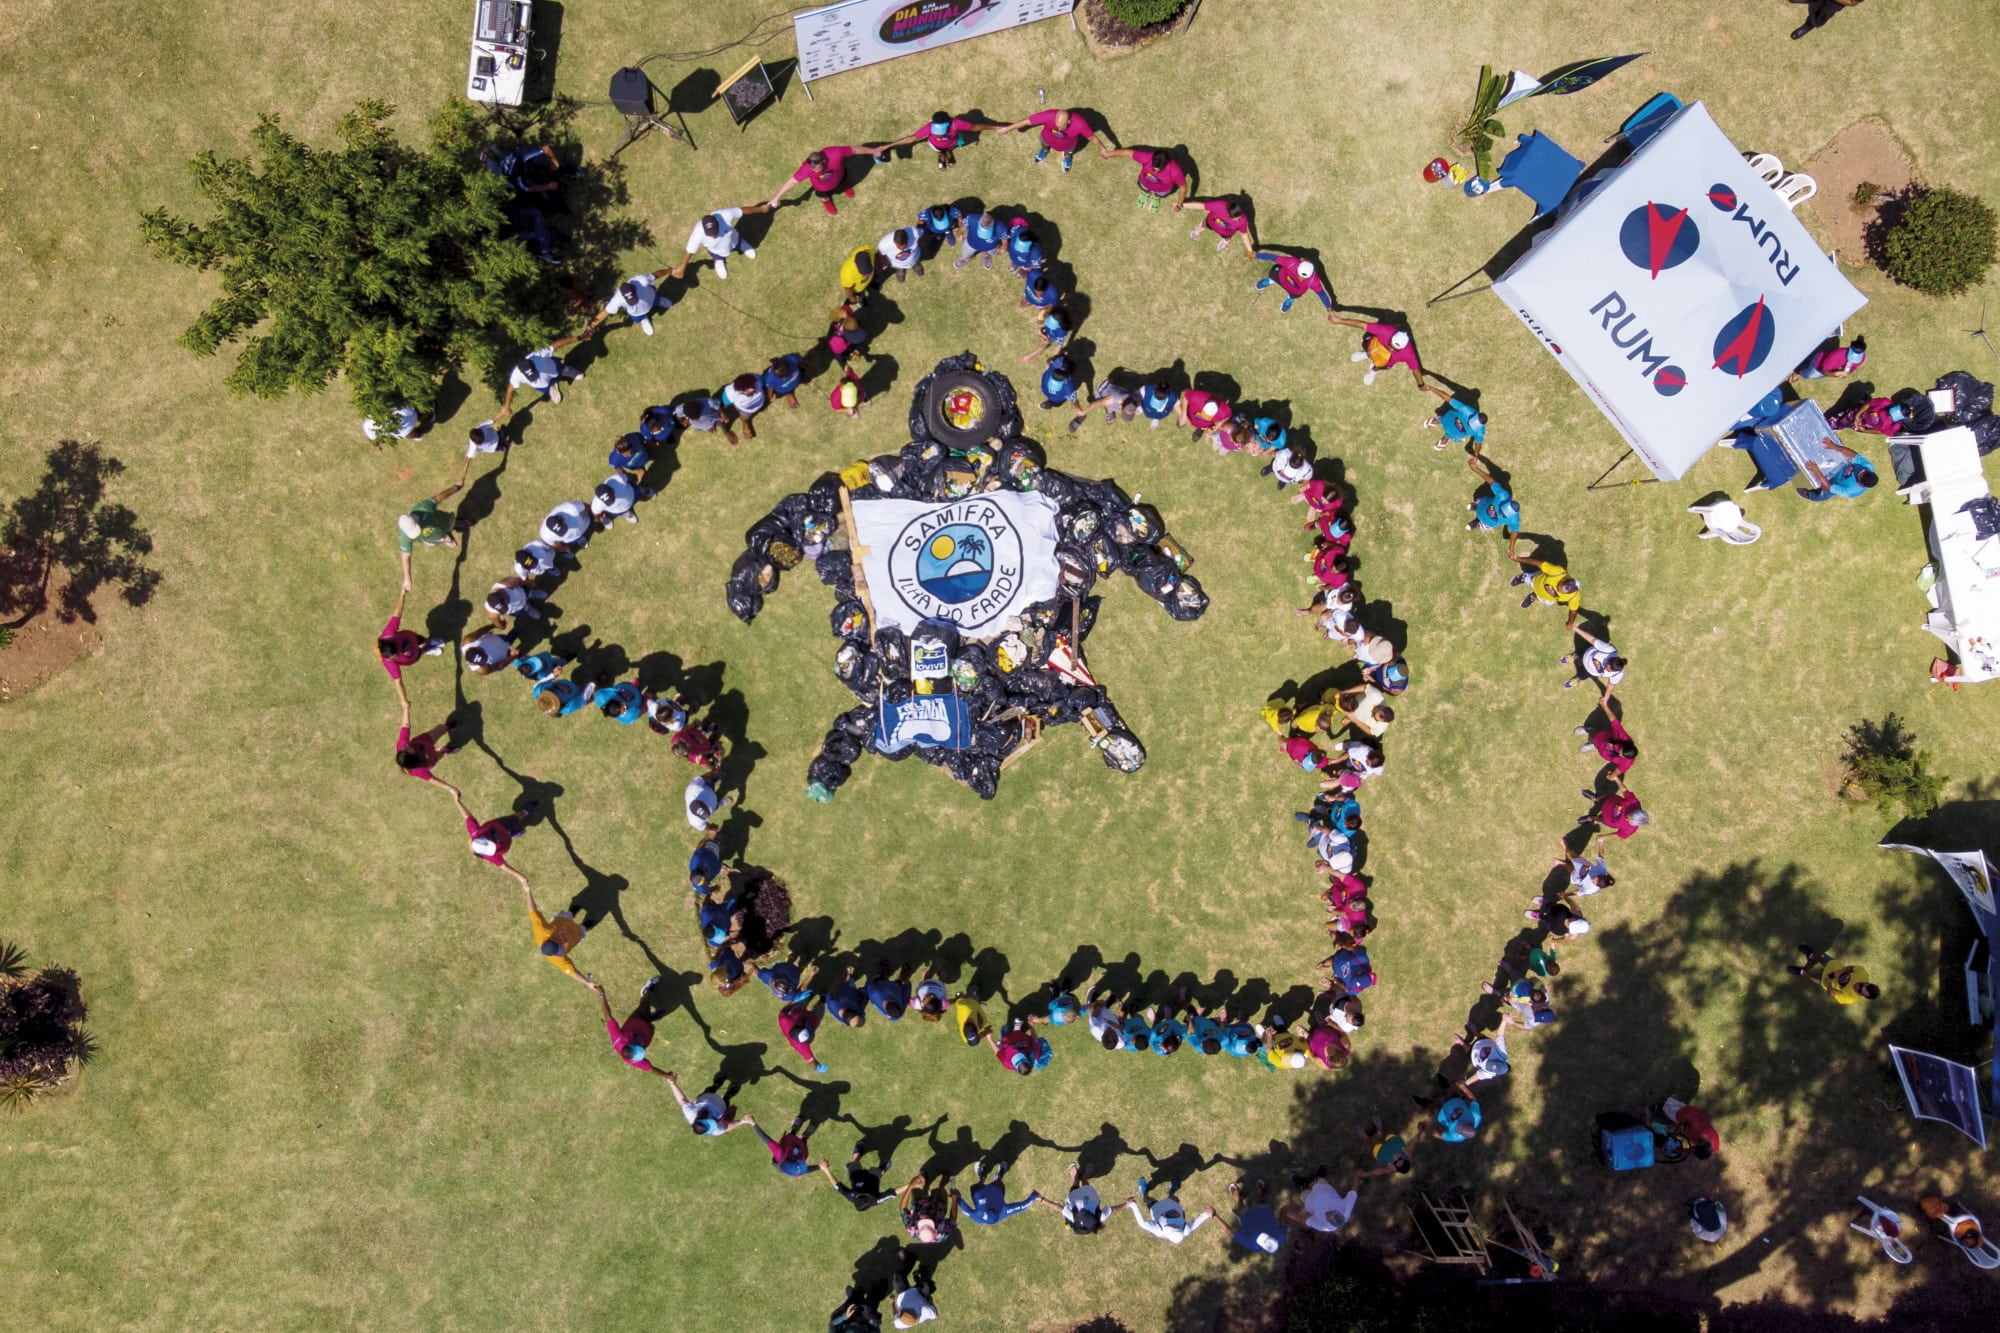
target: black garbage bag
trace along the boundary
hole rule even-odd
[[[1082,599],[1080,612],[1077,617],[1078,625],[1078,634],[1086,640],[1091,633],[1101,605],[1101,597],[1092,596]]]
[[[1036,491],[1047,464],[1046,455],[1039,445],[1025,438],[1008,441],[1001,450],[996,461],[996,471],[1005,484],[1017,491]]]
[[[1130,498],[1114,480],[1106,478],[1085,483],[1084,490],[1098,507],[1109,513],[1119,513],[1129,510],[1132,503]]]
[[[897,454],[880,455],[869,463],[870,476],[876,488],[886,496],[894,495],[907,460]]]
[[[1045,469],[1038,479],[1036,489],[1059,506],[1068,506],[1081,497],[1081,487],[1074,476],[1051,469]]]
[[[823,584],[840,589],[845,588],[844,596],[852,592],[852,558],[847,551],[835,550],[825,550],[815,561],[815,569]]]
[[[961,777],[962,781],[983,800],[994,800],[1000,775],[1000,756],[985,754],[974,754]]]
[[[863,750],[862,740],[845,731],[837,728],[828,732],[821,745],[821,755],[844,765],[850,765],[858,759]]]
[[[851,769],[847,763],[837,761],[823,755],[812,761],[807,770],[807,776],[809,784],[817,784],[829,792],[837,791],[851,777]]]
[[[839,513],[841,481],[835,473],[826,473],[815,481],[806,494],[810,511],[824,516]]]
[[[973,751],[992,753],[1003,753],[1010,748],[1013,741],[1018,735],[1018,724],[1011,723],[976,723],[973,729],[971,738]]]
[[[863,605],[858,599],[848,598],[837,602],[830,614],[829,621],[832,631],[837,638],[865,643],[868,633],[867,615]]]
[[[1072,543],[1085,543],[1102,528],[1102,515],[1096,505],[1086,500],[1079,500],[1064,506],[1059,514],[1057,525],[1060,535]]]
[[[871,705],[863,705],[841,714],[835,719],[835,726],[855,737],[863,739],[872,736],[877,726],[878,711]]]
[[[1162,604],[1172,619],[1185,622],[1199,619],[1208,607],[1208,600],[1198,581],[1191,575],[1181,575],[1172,595],[1163,600]]]
[[[778,583],[778,572],[774,564],[761,552],[753,549],[745,551],[733,564],[729,578],[729,586],[763,594],[773,591]]]
[[[1141,590],[1154,599],[1163,601],[1172,594],[1183,577],[1171,561],[1147,546],[1145,558],[1129,561],[1130,571]]]
[[[744,534],[744,545],[752,552],[762,555],[773,540],[794,539],[791,525],[775,511],[759,519]]]
[[[1084,548],[1097,567],[1101,577],[1121,568],[1124,562],[1119,548],[1108,533],[1100,529],[1084,544]]]
[[[1972,421],[1968,425],[1976,440],[1978,453],[1983,456],[2000,449],[2000,415],[1987,414]]]
[[[1146,753],[1142,744],[1128,731],[1118,730],[1108,734],[1100,748],[1100,752],[1107,766],[1121,772],[1130,773],[1138,771],[1145,763]]]
[[[856,641],[846,641],[836,655],[834,667],[836,676],[860,698],[868,700],[873,698],[882,663],[881,659]]]
[[[1903,409],[1905,416],[1904,431],[1913,434],[1928,434],[1936,428],[1938,417],[1935,407],[1925,392],[1914,388],[1904,388],[1891,396],[1892,404]]]
[[[884,628],[877,633],[873,652],[880,660],[880,670],[885,681],[894,682],[899,681],[907,683],[909,679],[909,657],[907,640],[901,632],[892,628]]]
[[[1081,596],[1087,594],[1096,582],[1097,574],[1095,563],[1083,549],[1072,543],[1058,544],[1056,551],[1059,587],[1070,596]]]
[[[1955,370],[1939,377],[1934,387],[1938,389],[1950,389],[1957,399],[1951,416],[1960,424],[1969,424],[1979,418],[1990,415],[1993,411],[1994,385],[1981,380],[1965,370]]]
[[[762,609],[763,597],[752,589],[740,588],[731,583],[726,590],[726,602],[730,612],[746,624],[753,622]]]

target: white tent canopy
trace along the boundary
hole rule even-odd
[[[1683,110],[1554,224],[1493,288],[1586,391],[1657,477],[1674,481],[1865,301],[1697,102]]]

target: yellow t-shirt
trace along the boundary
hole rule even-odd
[[[1333,705],[1328,703],[1320,703],[1297,711],[1292,725],[1297,732],[1308,735],[1324,730],[1329,714],[1336,711]]]
[[[1364,340],[1364,347],[1373,368],[1377,370],[1386,368],[1394,354],[1393,349],[1387,344],[1371,335],[1367,335]]]
[[[1274,701],[1266,704],[1260,711],[1260,715],[1273,732],[1283,737],[1289,734],[1291,727],[1286,718],[1286,714],[1289,710],[1282,704]]]
[[[988,1026],[982,1004],[964,995],[954,998],[952,1009],[953,1028],[968,1045],[976,1044],[979,1034]],[[971,1039],[967,1039],[968,1027],[971,1032]]]
[[[1867,982],[1867,974],[1864,968],[1858,965],[1845,965],[1835,969],[1830,963],[1822,974],[1822,984],[1829,994],[1839,1003],[1845,1005],[1856,1003],[1865,998],[1855,988]]]
[[[1580,607],[1580,592],[1562,593],[1556,586],[1569,576],[1566,567],[1542,561],[1531,581],[1531,588],[1535,596],[1541,601],[1555,605],[1567,611],[1577,611]]]
[[[1288,1030],[1273,1035],[1269,1040],[1266,1047],[1267,1058],[1266,1063],[1277,1069],[1284,1070],[1305,1067],[1292,1060],[1293,1055],[1309,1056],[1309,1047],[1306,1038]]]
[[[865,292],[873,280],[873,275],[864,277],[856,264],[859,257],[873,255],[873,247],[863,246],[848,254],[840,269],[839,282],[843,289],[858,294]]]
[[[570,950],[582,941],[582,928],[574,918],[564,915],[552,919],[545,917],[536,909],[531,907],[529,911],[534,942],[538,952],[544,943],[552,939],[561,947],[561,953],[541,955],[552,965],[572,976],[580,975],[568,955]]]

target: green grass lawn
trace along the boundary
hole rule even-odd
[[[0,1261],[19,1326],[817,1326],[858,1261],[880,1263],[893,1221],[771,1172],[749,1136],[693,1140],[662,1087],[617,1065],[586,996],[533,957],[513,884],[467,857],[449,800],[393,773],[394,701],[368,647],[395,594],[394,515],[456,474],[454,439],[491,410],[484,387],[426,442],[368,451],[343,394],[241,403],[173,339],[214,292],[139,248],[141,209],[200,210],[183,162],[203,147],[237,152],[260,111],[314,137],[367,94],[419,116],[463,85],[466,5],[384,10],[26,0],[0,37],[11,170],[0,176],[1,495],[24,492],[59,439],[95,440],[129,467],[113,490],[154,531],[161,592],[140,612],[105,606],[101,649],[1,715],[0,934],[82,973],[102,1053],[73,1092],[0,1126]],[[1485,61],[1539,72],[1583,55],[1652,52],[1596,90],[1508,109],[1583,155],[1656,88],[1703,100],[1736,143],[1799,162],[1864,115],[1887,120],[1924,177],[2000,198],[1984,57],[1992,14],[1973,0],[1871,6],[1796,44],[1788,5],[1445,3],[1369,9],[1209,3],[1190,35],[1102,64],[1060,20],[788,91],[744,133],[704,113],[696,153],[651,139],[623,155],[627,215],[652,229],[628,267],[663,267],[706,207],[764,197],[809,146],[901,135],[941,103],[1009,119],[1047,101],[1094,108],[1125,142],[1184,145],[1206,191],[1248,190],[1264,239],[1319,247],[1343,302],[1410,311],[1428,365],[1478,390],[1533,532],[1553,534],[1635,667],[1621,692],[1655,826],[1617,854],[1618,888],[1591,901],[1596,936],[1566,951],[1556,1031],[1523,1039],[1478,1146],[1423,1154],[1417,1186],[1511,1195],[1598,1285],[1698,1303],[1785,1299],[1866,1316],[1950,1307],[1974,1276],[1937,1246],[1893,1272],[1843,1228],[1851,1195],[1903,1202],[1940,1184],[1993,1213],[1969,1143],[1906,1117],[1881,1061],[1885,1038],[1975,1052],[1957,980],[1965,915],[1941,877],[1874,847],[1889,821],[1834,797],[1840,737],[1861,717],[1901,712],[1953,779],[1946,836],[1992,843],[1997,686],[1950,695],[1927,684],[1918,518],[1885,489],[1854,505],[1757,497],[1758,546],[1696,542],[1687,503],[1748,479],[1736,456],[1716,455],[1680,485],[1585,491],[1622,448],[1606,421],[1490,295],[1421,308],[1527,220],[1517,194],[1475,202],[1420,183]],[[901,1139],[890,1174],[1024,1146],[1013,1180],[1054,1192],[1078,1147],[1111,1157],[1114,1200],[1143,1172],[1198,1162],[1188,1202],[1220,1205],[1230,1179],[1359,1156],[1350,1126],[1374,1113],[1407,1118],[1579,807],[1581,696],[1563,691],[1557,618],[1518,611],[1498,544],[1460,531],[1472,478],[1416,428],[1434,404],[1394,378],[1361,388],[1346,331],[1252,294],[1253,267],[1133,208],[1130,165],[1082,157],[1066,178],[1015,135],[969,148],[944,180],[921,159],[876,169],[838,218],[790,207],[726,284],[707,276],[649,339],[618,332],[562,406],[537,410],[464,554],[419,553],[413,611],[480,594],[549,506],[594,484],[607,442],[651,402],[722,381],[818,334],[838,258],[950,191],[1049,217],[1090,308],[1081,333],[1094,368],[1213,370],[1290,409],[1358,492],[1363,584],[1406,629],[1415,680],[1367,807],[1382,976],[1351,1071],[1288,1080],[1228,1061],[1115,1059],[1062,1032],[1055,1066],[1023,1082],[913,1023],[828,1034],[820,1079],[785,1052],[761,987],[669,1018],[657,1054],[696,1088],[722,1067],[761,1071],[740,1105],[779,1126],[807,1099],[839,1106],[816,1151]],[[744,527],[823,470],[900,446],[907,388],[939,358],[970,348],[1008,369],[1034,338],[1011,281],[947,265],[890,293],[903,318],[878,339],[897,383],[859,422],[774,408],[754,444],[690,443],[665,494],[596,545],[556,602],[606,643],[720,667],[761,750],[744,797],[751,860],[785,876],[802,915],[831,918],[842,950],[925,931],[1022,998],[1084,948],[1143,977],[1304,984],[1325,943],[1293,811],[1304,793],[1255,715],[1270,692],[1333,664],[1289,610],[1306,596],[1300,516],[1247,466],[1163,430],[1046,431],[1053,465],[1144,493],[1195,557],[1211,612],[1177,625],[1123,583],[1108,591],[1090,661],[1152,753],[1139,776],[1114,775],[1065,727],[1011,767],[990,804],[921,765],[866,762],[830,807],[802,799],[806,761],[848,694],[831,676],[826,589],[794,576],[746,628],[720,594]],[[579,954],[626,1006],[647,974],[700,966],[682,885],[684,765],[649,737],[590,718],[543,722],[514,677],[466,681],[435,660],[410,673],[419,727],[476,706],[485,740],[442,771],[496,813],[528,781],[557,788],[555,815],[513,857],[551,905],[587,890],[621,905]],[[938,1304],[955,1327],[1054,1330],[1108,1311],[1136,1329],[1205,1327],[1276,1281],[1204,1236],[1171,1254],[1127,1223],[1084,1241],[1038,1212],[945,1258]],[[567,6],[559,84],[587,99],[637,53],[726,41],[764,11],[732,0],[688,17],[650,6]],[[1858,318],[1882,392],[1956,368],[1997,370],[1968,339],[1981,296],[1937,303],[1850,268],[1871,304]],[[1584,1151],[1593,1114],[1694,1086],[1726,1139],[1717,1162],[1610,1181]],[[1778,972],[1798,940],[1836,938],[1885,984],[1877,1005],[1841,1011]],[[1399,1249],[1412,1183],[1373,1184],[1345,1241]],[[1679,1209],[1704,1189],[1727,1199],[1736,1230],[1718,1251],[1688,1239]],[[621,124],[607,107],[579,122],[593,154],[612,148]],[[652,67],[661,87],[748,53]]]

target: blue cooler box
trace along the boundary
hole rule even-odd
[[[1655,1165],[1655,1141],[1650,1127],[1626,1113],[1609,1113],[1599,1117],[1597,1123],[1598,1152],[1601,1162],[1615,1172],[1649,1168]]]

